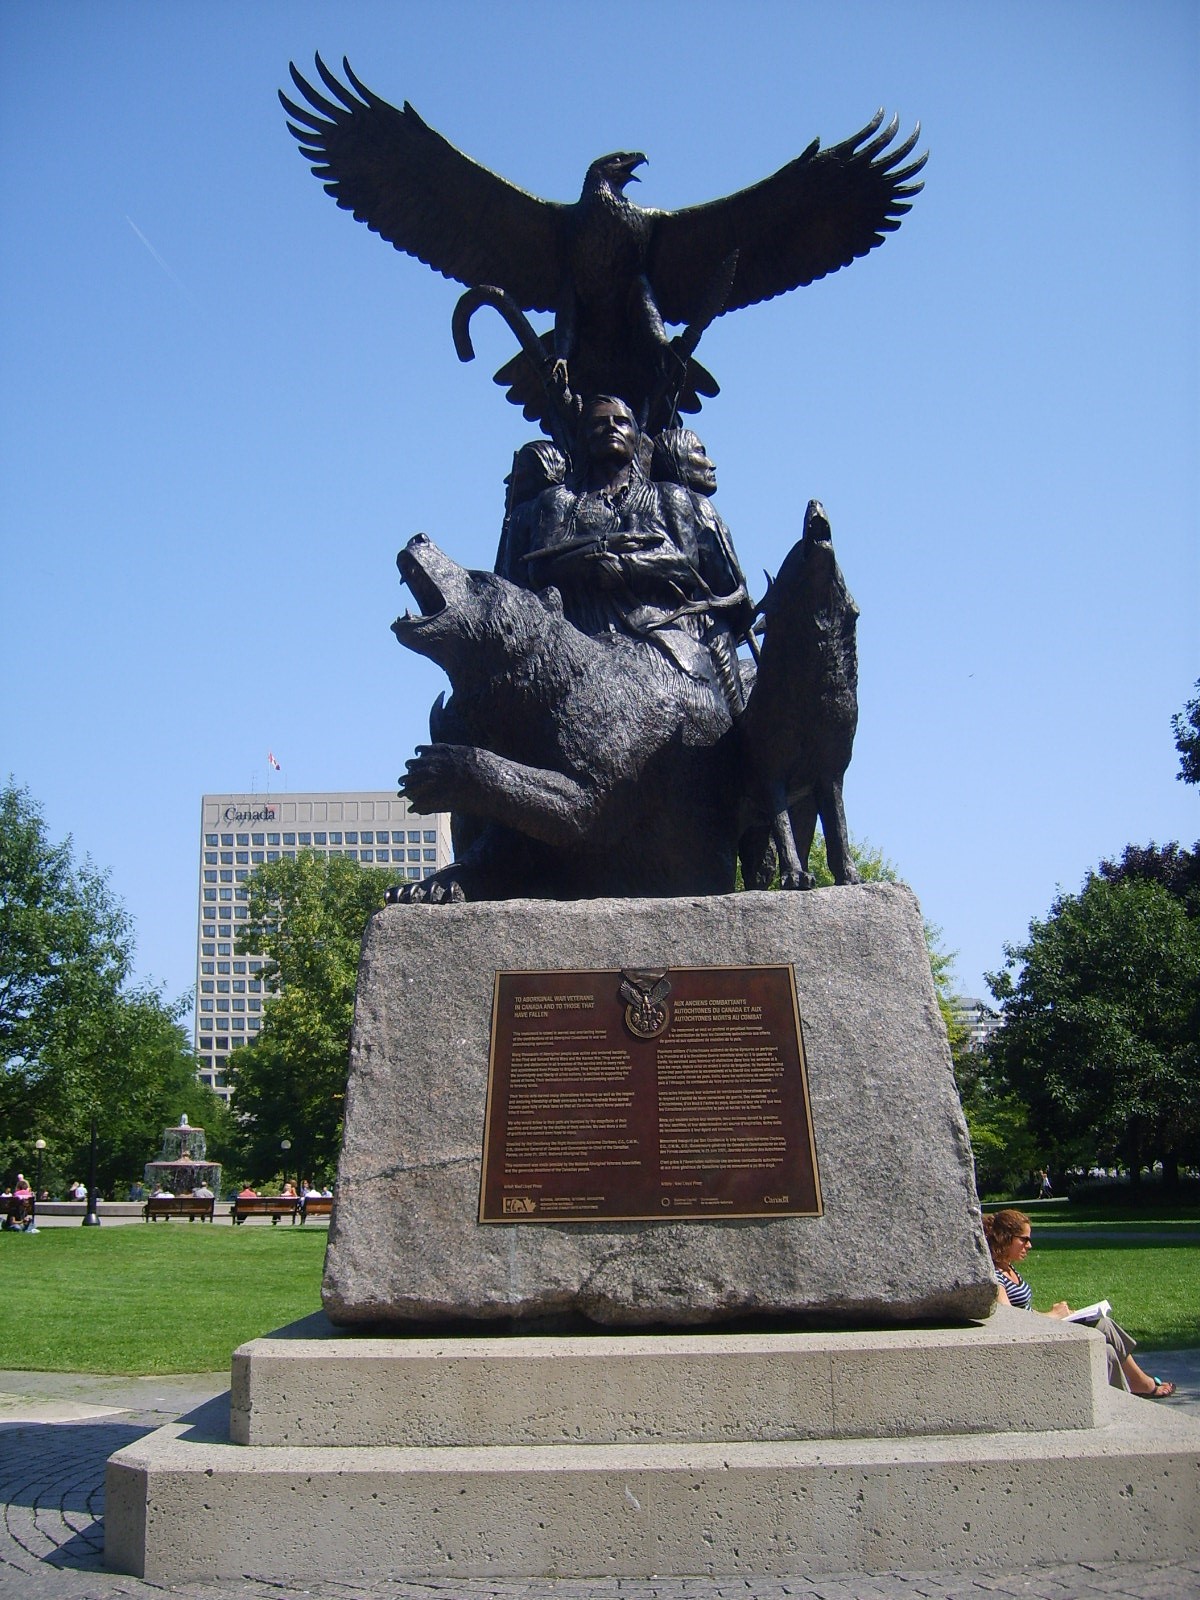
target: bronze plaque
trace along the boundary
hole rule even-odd
[[[479,1222],[669,1221],[821,1214],[821,1202],[794,974],[790,965],[590,971],[498,972],[495,979]]]

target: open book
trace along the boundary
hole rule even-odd
[[[1111,1304],[1106,1298],[1098,1302],[1070,1313],[1064,1320],[1082,1322],[1094,1321],[1101,1316],[1107,1316],[1111,1310]]]

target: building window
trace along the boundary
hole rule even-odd
[[[261,864],[264,860],[264,851],[255,849],[251,853],[251,861],[255,864]]]
[[[407,837],[409,843],[421,843],[419,830],[409,830]]]
[[[374,854],[373,850],[367,849],[360,851],[359,858],[361,862],[371,862],[374,858]]]
[[[251,1031],[258,1031],[261,1026],[261,1020],[253,1017],[248,1020],[248,1029]]]
[[[228,979],[218,979],[217,984],[217,992],[223,994],[228,994],[230,991],[230,983]],[[226,969],[227,971],[227,964],[224,964]]]
[[[437,853],[435,849],[422,849],[423,861],[436,863]]]
[[[218,945],[218,954],[222,956],[227,956],[231,954],[231,946],[227,943],[222,943]],[[227,935],[229,930],[223,930]]]
[[[201,989],[202,993],[210,994],[214,992],[214,981],[211,979],[201,979]]]
[[[236,851],[236,860],[238,864],[247,865],[249,862],[249,851],[241,850]]]
[[[217,846],[218,842],[218,836],[215,834],[205,834],[205,842],[206,846]]]
[[[209,869],[204,871],[203,878],[204,882],[209,883],[217,883],[217,871]]]
[[[202,961],[201,969],[204,974],[212,974],[214,971],[214,962],[210,960]]]
[[[228,1051],[229,1047],[229,1040],[227,1036],[224,1037],[218,1036],[216,1040],[216,1049]]]
[[[266,854],[268,862],[273,862],[278,860],[280,856],[280,852],[277,850],[268,850]]]
[[[216,938],[216,928],[214,924],[203,924],[202,936],[206,938]],[[210,949],[204,953],[212,953]]]
[[[296,843],[296,836],[294,832],[286,832],[283,836],[283,844],[286,846],[294,846]]]
[[[249,877],[249,872],[244,869],[240,869],[235,872],[236,881],[240,883],[244,882]]]
[[[206,901],[217,899],[217,893],[216,889],[205,888],[203,892],[203,896]]]
[[[248,1003],[248,1009],[252,1012],[260,1012],[262,1008],[262,1003],[261,999],[251,998]],[[258,986],[253,984],[251,986],[252,989]]]
[[[234,836],[231,834],[221,834],[221,842],[222,846],[231,848],[234,844]]]
[[[200,1050],[212,1050],[212,1036],[202,1036],[199,1041]]]
[[[323,846],[327,845],[327,836],[325,832],[314,832],[313,838],[314,845]]]
[[[421,853],[419,849],[408,849],[408,858],[410,862],[421,860]]]
[[[233,865],[233,851],[222,851],[220,855],[220,860],[223,865]]]
[[[214,1002],[210,999],[202,999],[200,1003],[200,1008],[202,1012],[210,1012],[213,1010]]]
[[[233,1012],[244,1012],[246,1007],[246,1003],[244,999],[236,998],[232,1001]]]
[[[422,875],[420,867],[408,867],[407,872],[408,878],[412,880],[419,880]]]
[[[265,836],[261,833],[252,834],[252,844],[255,846],[262,847],[265,843]]]
[[[261,980],[252,977],[249,981],[249,993],[255,994],[261,993],[262,987]]]
[[[279,833],[267,833],[267,844],[277,846],[281,843]]]
[[[211,944],[202,944],[202,954],[206,956],[213,956],[215,953],[215,945]]]
[[[245,919],[248,915],[248,907],[241,905],[236,908],[235,914],[238,919]],[[244,895],[245,891],[238,891]]]
[[[297,836],[300,847],[311,846],[312,842],[312,835],[308,832],[302,832]]]
[[[204,860],[206,865],[216,865],[218,858],[216,851],[206,851],[204,854]]]
[[[222,887],[219,891],[219,896],[222,901],[231,901],[233,893],[232,889]]]
[[[233,880],[233,873],[232,869],[222,869],[220,873],[220,881],[223,883],[231,883]]]
[[[239,833],[236,837],[237,846],[248,847],[250,842],[248,834]]]
[[[435,830],[423,830],[423,842],[430,843],[436,844],[437,840],[437,835]]]
[[[340,846],[343,842],[342,833],[339,831],[330,831],[328,836],[330,844]]]
[[[226,998],[218,998],[216,1002],[216,1009],[218,1013],[223,1012],[228,1012],[229,1008],[229,1000]],[[228,1019],[225,1018],[223,1024],[228,1026]]]
[[[363,831],[361,834],[361,843],[366,844],[374,844],[374,835],[373,831]]]

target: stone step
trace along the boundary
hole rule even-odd
[[[266,1337],[242,1346],[232,1357],[231,1439],[246,1446],[443,1447],[659,1442],[674,1443],[859,1438],[1092,1428],[1104,1382],[1103,1341],[1088,1330],[1005,1308],[985,1324],[952,1329],[842,1333],[605,1335],[573,1337],[379,1339],[338,1336],[329,1324],[326,1338]]]
[[[648,1576],[991,1568],[1001,1547],[1009,1565],[1090,1560],[1169,1560],[1196,1554],[1200,1500],[1200,1423],[1107,1389],[1098,1401],[1102,1421],[1096,1428],[869,1440],[521,1445],[437,1449],[248,1447],[219,1442],[186,1421],[158,1430],[110,1458],[106,1488],[106,1564],[152,1581],[172,1583],[263,1575],[286,1584],[317,1576],[461,1577]]]

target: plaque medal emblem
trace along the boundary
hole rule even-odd
[[[627,1002],[624,1014],[625,1025],[634,1036],[641,1039],[655,1038],[664,1031],[670,1019],[670,1009],[665,999],[671,988],[666,969],[626,969],[621,972],[620,997]]]

